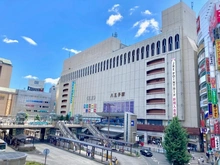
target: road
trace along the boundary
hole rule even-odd
[[[45,159],[45,157],[42,153],[45,148],[49,148],[50,152],[47,158],[47,165],[70,165],[74,164],[81,165],[101,165],[101,163],[88,159],[78,155],[56,147],[46,144],[42,143],[38,143],[34,145],[36,146],[37,151],[33,152],[29,152],[27,155],[27,160],[33,161],[34,160],[39,162],[44,163]],[[120,165],[156,165],[160,164],[165,165],[169,165],[169,164],[166,160],[164,155],[159,153],[154,153],[153,151],[153,157],[146,157],[141,155],[140,157],[132,157],[125,155],[113,152],[113,156],[116,156],[120,163]],[[7,147],[7,152],[14,151],[14,150],[9,147]]]

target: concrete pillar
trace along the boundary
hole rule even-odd
[[[41,128],[40,137],[40,141],[44,141],[45,133],[45,128]]]

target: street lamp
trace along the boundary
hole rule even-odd
[[[108,117],[108,138],[107,142],[108,142],[107,144],[109,148],[109,133],[110,121],[110,114],[111,106],[114,106],[114,104],[109,103],[105,104],[107,105]],[[107,149],[106,160],[107,162],[108,160],[108,151]]]

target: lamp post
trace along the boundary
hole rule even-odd
[[[110,114],[111,106],[114,106],[114,104],[109,103],[105,104],[107,105],[108,117],[108,137],[107,144],[108,146],[106,147],[109,147],[109,134],[110,120]],[[108,151],[107,149],[106,160],[107,162],[108,160]]]

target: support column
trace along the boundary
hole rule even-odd
[[[40,137],[40,141],[44,141],[45,132],[45,128],[41,128]]]

